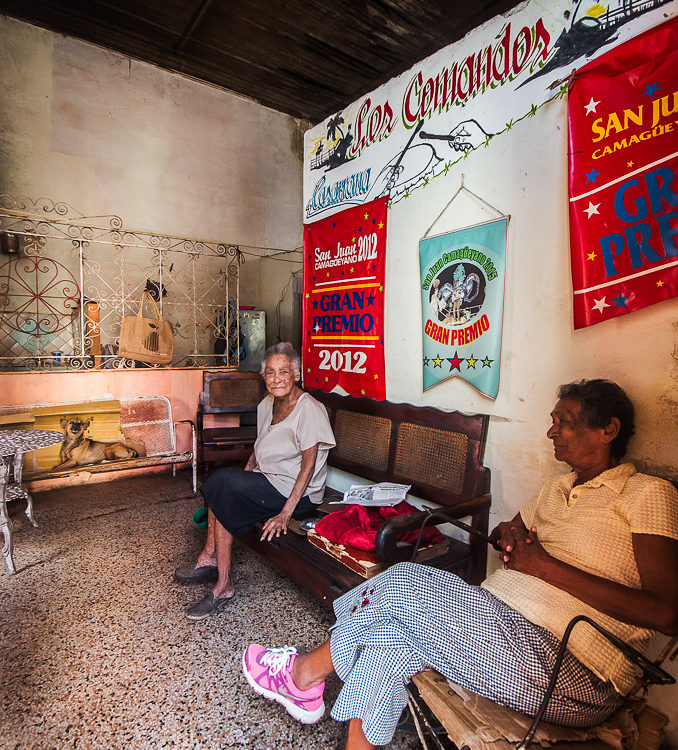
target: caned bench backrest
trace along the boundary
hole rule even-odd
[[[489,418],[485,415],[468,415],[457,412],[446,412],[430,407],[422,407],[333,394],[312,390],[311,394],[326,406],[338,445],[329,452],[328,464],[373,482],[392,481],[411,485],[413,495],[447,506],[451,506],[489,492],[490,471],[482,465]]]

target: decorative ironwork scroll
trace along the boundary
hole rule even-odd
[[[173,367],[201,368],[239,365],[239,267],[244,258],[237,245],[172,236],[124,228],[120,216],[85,217],[63,202],[0,195],[0,371],[38,370],[56,371],[147,366],[116,356],[122,317],[136,314],[144,288],[157,299],[163,318],[171,324],[175,338]]]

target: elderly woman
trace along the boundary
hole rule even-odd
[[[552,440],[555,458],[568,464],[573,471],[549,480],[510,522],[499,523],[492,536],[499,541],[503,566],[476,588],[451,573],[409,563],[398,564],[334,601],[337,620],[326,643],[300,656],[293,647],[267,649],[252,643],[243,654],[244,676],[257,693],[282,704],[292,716],[305,723],[317,722],[324,713],[323,691],[325,678],[334,671],[345,683],[331,712],[334,719],[350,722],[346,750],[362,750],[389,743],[406,700],[406,684],[415,673],[430,666],[463,687],[531,716],[537,711],[566,625],[577,614],[587,615],[633,646],[643,650],[654,630],[670,635],[678,633],[678,494],[670,483],[635,471],[633,464],[621,462],[633,430],[633,406],[622,389],[611,381],[591,380],[561,386],[547,437]],[[595,631],[585,626],[573,630],[555,691],[544,717],[548,722],[584,727],[605,720],[617,707],[635,679],[632,663]]]
[[[244,469],[228,468],[216,472],[200,488],[209,508],[206,543],[195,564],[178,568],[174,577],[181,582],[193,582],[217,578],[216,583],[210,593],[187,609],[186,616],[193,620],[201,620],[217,612],[235,595],[231,571],[231,551],[234,537],[241,537],[257,523],[264,521],[261,540],[268,540],[286,533],[290,518],[307,514],[323,499],[328,450],[336,445],[325,407],[299,387],[300,358],[290,343],[283,342],[268,348],[261,370],[268,394],[257,407],[257,437],[253,452]]]

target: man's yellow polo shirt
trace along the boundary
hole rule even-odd
[[[669,482],[637,472],[632,464],[624,463],[601,474],[588,482],[574,487],[576,476],[574,472],[550,480],[519,512],[527,528],[536,527],[539,541],[551,556],[591,573],[639,590],[641,584],[632,546],[632,533],[660,535],[678,540],[678,492]],[[532,622],[545,628],[561,639],[569,621],[578,614],[587,615],[634,647],[643,651],[653,631],[621,622],[599,611],[540,579],[517,571],[500,569],[487,578],[482,586]],[[568,643],[569,651],[600,678],[611,681],[617,691],[624,694],[634,683],[637,674],[628,660],[602,636],[584,622],[575,627]]]

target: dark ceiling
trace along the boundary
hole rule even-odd
[[[77,37],[246,96],[270,108],[317,123],[442,47],[463,37],[470,29],[516,5],[519,0],[339,0],[332,2],[319,0],[0,0],[0,12],[73,36]]]

